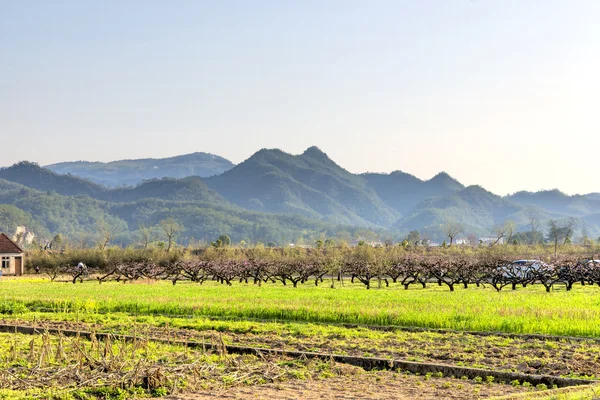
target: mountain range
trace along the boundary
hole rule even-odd
[[[148,159],[122,160],[104,163],[100,162],[79,161],[73,162],[64,162],[45,166],[49,169],[60,174],[70,174],[88,179],[93,182],[110,187],[129,185],[135,185],[144,180],[163,177],[182,178],[192,176],[207,177],[220,174],[234,166],[232,162],[222,157],[212,154],[200,152],[161,159]]]
[[[462,225],[462,235],[490,236],[495,227],[509,220],[514,221],[518,231],[529,229],[532,214],[544,229],[549,219],[576,218],[580,233],[594,237],[600,234],[600,193],[569,196],[557,190],[516,193],[502,198],[478,186],[465,186],[444,172],[426,181],[404,172],[352,174],[337,164],[316,146],[295,156],[276,149],[262,149],[240,164],[235,165],[221,157],[205,153],[198,153],[166,159],[127,160],[110,163],[62,163],[44,167],[26,161],[0,170],[0,230],[9,230],[17,225],[28,225],[45,237],[58,233],[74,238],[92,238],[100,226],[110,226],[116,243],[133,243],[142,226],[156,226],[160,220],[171,217],[179,221],[184,227],[180,240],[213,239],[221,234],[228,234],[235,240],[282,243],[326,236],[351,237],[366,235],[400,239],[409,231],[418,230],[433,239],[443,239],[442,226],[450,220]]]

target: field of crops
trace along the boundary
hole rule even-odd
[[[539,285],[498,292],[481,287],[459,288],[452,292],[439,285],[412,286],[407,290],[399,285],[366,291],[361,283],[338,285],[333,289],[324,285],[289,286],[245,283],[230,286],[209,280],[202,284],[186,281],[175,284],[162,280],[139,279],[135,281],[99,283],[93,279],[82,283],[28,276],[23,278],[6,278],[0,281],[0,326],[37,326],[39,333],[31,338],[18,333],[6,336],[0,350],[10,373],[0,378],[0,398],[127,398],[195,391],[194,399],[236,389],[238,398],[244,398],[243,390],[250,390],[248,399],[275,389],[268,397],[286,396],[311,398],[308,393],[354,381],[353,374],[365,374],[361,381],[374,383],[370,389],[358,388],[346,398],[388,398],[391,392],[419,393],[422,398],[485,398],[516,393],[539,394],[553,385],[530,383],[523,379],[494,378],[495,373],[574,378],[594,384],[600,369],[600,315],[600,287],[585,285],[568,292],[564,285],[557,285],[549,292]],[[423,365],[442,365],[481,370],[480,376],[470,377],[459,372],[441,373],[371,372],[333,360],[296,358],[293,352],[306,352],[372,359],[402,360]],[[228,345],[263,350],[258,354],[228,354]],[[63,338],[59,332],[93,332],[98,338]],[[139,347],[116,335],[107,345],[105,334],[134,336]],[[48,382],[61,373],[60,386],[70,389],[48,389]],[[298,379],[306,386],[306,393],[287,394],[285,387],[296,391]],[[26,378],[28,368],[41,378],[36,384]],[[160,379],[149,384],[158,367]],[[191,346],[198,343],[212,344],[202,348]],[[270,353],[270,349],[289,353]]]
[[[242,284],[232,287],[214,282],[206,282],[202,285],[184,281],[175,286],[167,282],[151,280],[139,281],[135,284],[110,282],[100,284],[89,282],[83,284],[49,283],[47,279],[33,279],[7,280],[0,283],[0,296],[5,312],[24,309],[29,310],[104,313],[123,312],[138,315],[199,316],[212,316],[220,318],[297,321],[343,324],[390,325],[473,331],[495,331],[511,333],[531,333],[573,336],[600,337],[600,287],[587,285],[570,292],[558,285],[549,294],[540,286],[521,288],[515,291],[496,292],[476,287],[449,292],[442,287],[433,285],[425,289],[415,286],[408,290],[396,287],[365,291],[360,284],[346,284],[335,289],[322,286],[316,287],[308,285],[295,288],[286,286]]]

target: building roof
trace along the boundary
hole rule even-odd
[[[0,253],[23,253],[23,250],[16,244],[7,236],[3,233],[0,233]]]

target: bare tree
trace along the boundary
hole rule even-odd
[[[489,246],[492,247],[498,243],[504,238],[507,236],[508,226],[507,222],[505,222],[501,224],[496,224],[496,225],[493,229],[494,234],[496,238],[496,240]]]
[[[167,252],[169,252],[173,244],[183,229],[182,225],[181,225],[171,217],[163,220],[159,223],[160,228],[165,235],[167,239]]]
[[[505,225],[506,233],[507,243],[511,243],[516,229],[516,225],[514,221],[510,220],[506,220],[508,221],[505,221]]]
[[[116,227],[110,224],[104,219],[99,219],[97,222],[97,227],[100,239],[99,247],[104,250],[108,244],[115,236],[117,231]]]
[[[454,238],[464,230],[463,226],[461,224],[454,220],[448,220],[442,227],[444,233],[450,240],[450,246],[453,244]]]
[[[548,236],[550,241],[554,242],[554,248],[555,258],[557,255],[557,249],[560,241],[564,245],[568,243],[572,236],[574,232],[575,227],[577,223],[577,219],[571,217],[563,221],[559,221],[552,219],[548,222],[549,228]]]
[[[152,232],[150,228],[143,224],[139,227],[140,238],[144,249],[148,248],[150,243],[152,240]]]
[[[558,243],[560,239],[561,235],[561,228],[557,220],[553,219],[552,219],[548,221],[548,226],[549,230],[548,235],[549,239],[553,241],[554,243],[554,254],[556,258],[557,253]]]
[[[539,212],[535,210],[531,209],[529,210],[528,210],[526,214],[529,221],[530,227],[531,225],[532,242],[531,244],[535,245],[537,241],[536,234],[539,228],[541,218]]]
[[[572,240],[576,225],[577,225],[577,219],[573,217],[570,217],[563,223],[564,237],[563,245],[568,243],[568,241]]]
[[[581,223],[581,242],[584,246],[589,247],[591,243],[589,236],[589,232],[588,228],[589,226],[586,220],[582,220]]]

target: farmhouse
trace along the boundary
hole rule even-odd
[[[0,270],[3,275],[22,275],[24,271],[24,257],[23,250],[17,245],[7,236],[3,233],[0,233]]]

